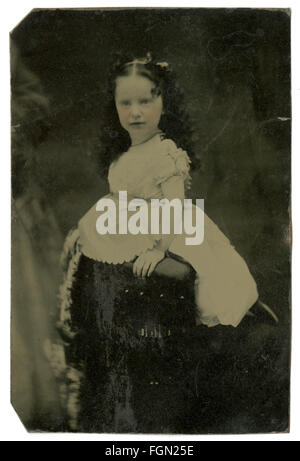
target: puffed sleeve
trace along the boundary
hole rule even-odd
[[[191,161],[188,156],[187,152],[180,148],[177,148],[176,144],[170,139],[162,140],[161,147],[156,164],[156,170],[154,175],[154,179],[155,185],[159,185],[166,181],[174,176],[181,176],[184,180],[185,184],[185,188],[189,188],[191,180],[190,173],[190,165]]]

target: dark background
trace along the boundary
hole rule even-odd
[[[193,173],[192,197],[205,198],[205,211],[220,227],[247,262],[257,282],[262,300],[271,306],[285,325],[289,324],[290,258],[290,30],[289,10],[239,9],[148,9],[81,10],[35,10],[23,20],[11,34],[12,41],[18,51],[12,76],[17,75],[20,62],[39,78],[43,91],[49,102],[49,110],[44,119],[47,134],[38,141],[35,148],[36,156],[27,187],[31,188],[36,183],[52,209],[64,236],[97,199],[107,191],[107,184],[98,174],[94,155],[102,106],[101,97],[111,55],[117,51],[134,52],[138,55],[151,51],[161,60],[167,60],[175,70],[186,97],[186,103],[193,123],[195,150],[202,166]],[[41,118],[29,115],[28,120],[33,133]]]

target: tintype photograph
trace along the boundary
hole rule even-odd
[[[291,245],[290,199],[291,98],[290,93],[290,9],[249,8],[93,8],[87,9],[34,9],[10,33],[11,78],[12,253],[11,358],[11,402],[27,431],[93,433],[164,434],[251,434],[289,431],[290,346],[291,309],[290,302],[290,267]]]

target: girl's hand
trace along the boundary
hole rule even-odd
[[[165,252],[155,249],[151,249],[153,250],[148,250],[141,254],[135,261],[133,265],[133,274],[140,277],[150,276],[154,270],[156,266],[165,256]]]

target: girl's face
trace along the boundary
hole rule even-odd
[[[155,92],[155,84],[145,77],[136,75],[131,75],[116,78],[115,102],[121,126],[129,133],[133,145],[141,143],[150,138],[158,131],[158,125],[161,118],[163,108],[162,97]]]

